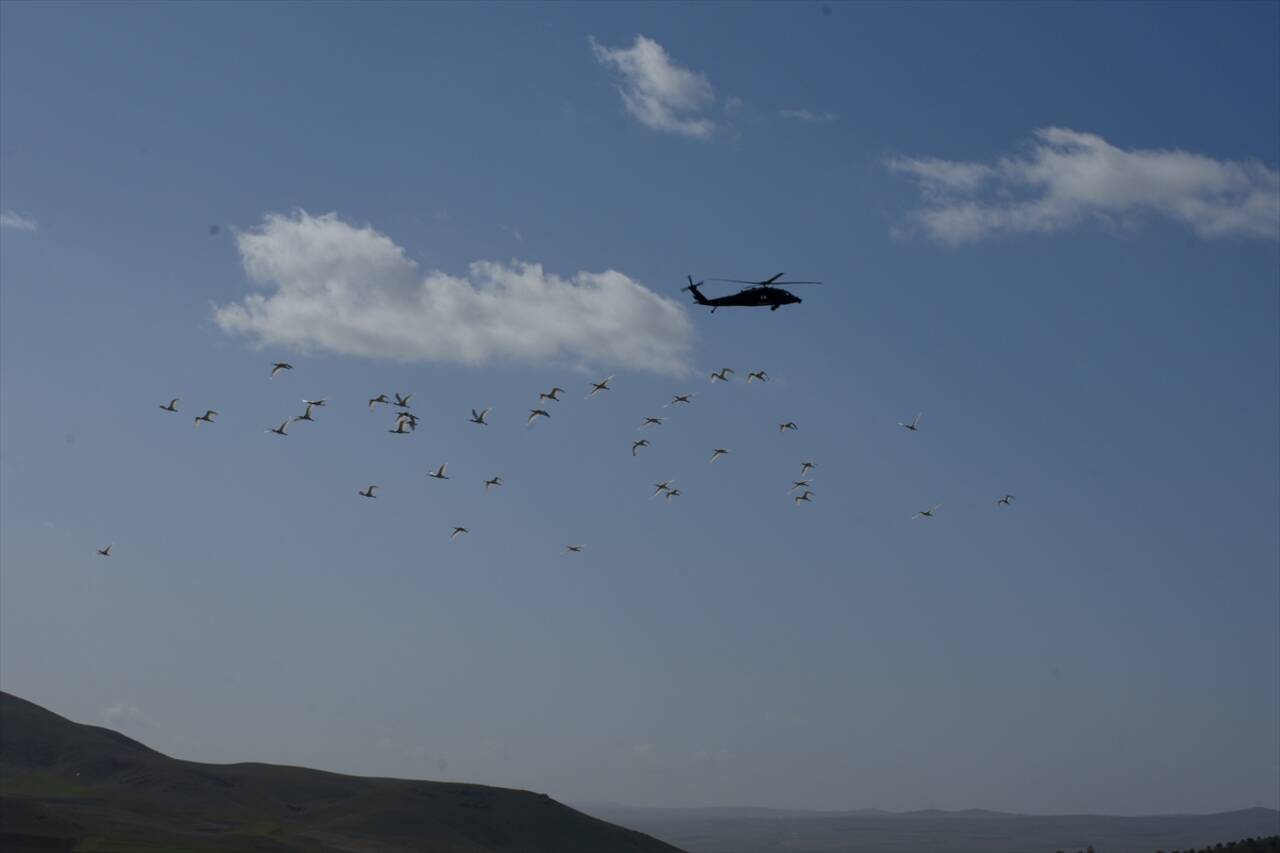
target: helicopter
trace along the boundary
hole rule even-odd
[[[776,285],[813,284],[821,284],[816,281],[778,281],[785,273],[779,273],[761,282],[729,279],[710,279],[710,281],[727,282],[750,285],[737,293],[721,297],[708,299],[697,289],[706,282],[700,281],[696,283],[688,276],[689,284],[681,291],[691,291],[696,304],[710,307],[713,314],[718,307],[768,307],[774,311],[786,304],[800,304],[802,299]]]

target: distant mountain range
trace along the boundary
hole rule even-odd
[[[730,807],[696,808],[636,808],[613,803],[575,803],[578,809],[608,821],[642,831],[694,853],[968,853],[1049,853],[1084,850],[1091,845],[1097,853],[1148,853],[1195,848],[1247,838],[1280,835],[1280,811],[1260,807],[1213,814],[1128,817],[1097,815],[1026,815],[974,809],[960,811],[922,810],[896,813],[873,809],[849,811],[820,811]]]
[[[126,853],[211,853],[215,851],[287,851],[367,853],[607,853],[681,853],[676,847],[573,810],[543,794],[476,785],[355,777],[301,768],[251,763],[211,765],[172,759],[112,730],[74,723],[25,700],[0,691],[0,849],[9,853],[74,849]]]

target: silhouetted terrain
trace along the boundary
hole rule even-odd
[[[798,811],[742,808],[666,809],[633,808],[610,803],[595,803],[576,806],[600,818],[645,832],[695,853],[931,853],[1048,853],[1083,850],[1090,846],[1098,853],[1141,853],[1198,848],[1235,839],[1273,835],[1280,831],[1280,811],[1260,808],[1204,815],[1122,817],[1091,815],[1035,816],[982,810],[948,811],[928,810],[894,813],[870,809],[846,812]]]
[[[679,853],[675,847],[583,814],[538,793],[473,785],[355,777],[301,768],[250,763],[215,766],[172,759],[109,729],[73,723],[25,700],[0,692],[0,849],[10,851],[82,849],[136,853],[230,850],[273,851],[439,851],[443,853],[605,853]]]

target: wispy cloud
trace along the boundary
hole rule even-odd
[[[806,109],[785,109],[780,111],[780,116],[784,118],[802,121],[818,123],[832,122],[838,119],[838,114],[832,111],[817,111]]]
[[[248,276],[268,290],[228,305],[215,306],[214,319],[223,331],[245,335],[261,344],[409,362],[431,361],[478,365],[502,361],[545,362],[567,360],[576,364],[614,366],[674,375],[685,373],[694,330],[685,308],[617,271],[579,272],[570,279],[558,277],[535,263],[480,261],[471,264],[465,277],[419,269],[390,238],[368,226],[357,228],[332,213],[316,217],[301,211],[294,215],[268,214],[262,226],[237,234],[237,245]]]
[[[598,61],[617,72],[619,79],[618,87],[626,109],[645,126],[658,131],[677,133],[705,140],[714,133],[717,125],[704,114],[714,105],[716,98],[712,85],[704,75],[676,65],[659,43],[642,35],[637,35],[635,42],[630,48],[608,48],[589,36],[590,46]]]
[[[1035,139],[1025,153],[988,163],[922,158],[892,157],[885,162],[890,171],[915,178],[924,204],[913,217],[932,237],[953,246],[1004,233],[1051,232],[1070,228],[1090,219],[1127,226],[1150,214],[1177,221],[1204,238],[1235,236],[1280,239],[1280,172],[1257,161],[1226,161],[1176,149],[1121,149],[1097,135],[1049,126],[1035,131]]]
[[[105,722],[112,726],[127,728],[152,728],[154,724],[140,709],[133,705],[121,702],[102,709],[101,714]]]
[[[39,223],[33,218],[16,212],[11,210],[0,211],[0,227],[31,232],[37,232],[39,229]]]

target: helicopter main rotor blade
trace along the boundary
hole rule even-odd
[[[816,281],[753,281],[730,279],[712,278],[708,281],[714,281],[736,283],[751,285],[758,287],[768,287],[795,284],[819,284],[824,282]]]

